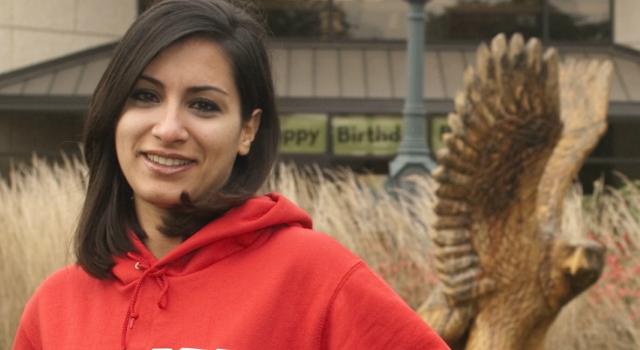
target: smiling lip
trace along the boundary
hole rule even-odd
[[[180,155],[170,154],[164,154],[160,155],[155,153],[145,153],[147,152],[141,154],[144,161],[148,168],[156,172],[166,175],[172,175],[186,170],[194,166],[196,162],[193,160]]]

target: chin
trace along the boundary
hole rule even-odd
[[[152,206],[159,208],[164,208],[166,209],[181,203],[180,198],[182,191],[169,194],[165,193],[159,194],[147,194],[149,195],[142,194],[138,196],[138,199],[143,202],[150,204]]]

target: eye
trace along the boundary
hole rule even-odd
[[[152,91],[148,90],[137,90],[132,93],[131,98],[137,101],[149,103],[155,102],[159,102],[159,98],[158,98],[157,94]]]
[[[217,104],[213,102],[208,100],[201,99],[193,102],[189,107],[197,110],[201,112],[213,112],[220,111],[220,109]]]

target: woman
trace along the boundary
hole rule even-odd
[[[140,17],[126,33],[95,92],[86,125],[84,145],[90,173],[88,191],[76,236],[77,264],[58,271],[43,283],[26,307],[13,349],[390,349],[446,349],[441,339],[376,275],[363,262],[327,236],[312,231],[310,216],[278,194],[254,197],[273,166],[280,134],[272,79],[261,26],[246,13],[221,0],[168,0],[156,5]]]

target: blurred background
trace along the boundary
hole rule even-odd
[[[394,157],[402,135],[402,110],[406,81],[407,2],[403,0],[254,0],[273,35],[271,47],[279,104],[283,119],[282,159],[302,164],[318,163],[322,167],[349,166],[358,172],[388,174],[388,162]],[[640,177],[640,151],[636,135],[640,135],[640,20],[640,0],[430,0],[426,6],[426,47],[424,59],[424,95],[427,111],[426,141],[433,151],[440,147],[440,136],[446,129],[446,115],[453,110],[453,98],[461,87],[464,68],[475,63],[475,50],[481,41],[487,42],[499,32],[541,38],[545,47],[555,46],[563,59],[572,58],[611,59],[615,66],[610,102],[608,131],[579,174],[586,193],[592,191],[593,181],[604,175],[606,183],[615,185],[618,178],[611,174],[618,170],[632,179]],[[150,0],[0,0],[0,176],[6,178],[12,164],[29,161],[33,153],[55,160],[62,152],[77,153],[89,99],[112,54],[114,45],[137,16],[156,1]]]

